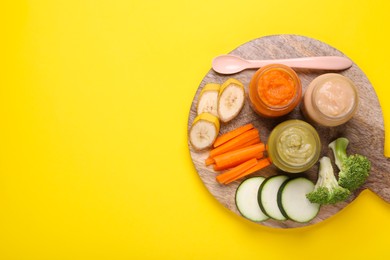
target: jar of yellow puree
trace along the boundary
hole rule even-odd
[[[268,139],[268,154],[274,165],[281,170],[290,173],[296,173],[303,172],[311,168],[319,159],[321,148],[321,142],[318,134],[314,127],[304,121],[296,119],[292,119],[283,122],[278,125],[272,130]]]

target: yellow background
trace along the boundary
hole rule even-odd
[[[390,116],[389,89],[389,2],[385,0],[276,1],[182,0],[150,1],[140,0],[48,1],[0,1],[1,42],[0,98],[0,259],[268,259],[364,259],[389,259],[390,206],[370,191],[366,191],[351,205],[329,220],[308,228],[284,230],[269,228],[249,222],[226,209],[208,193],[193,167],[187,145],[187,123],[190,106],[198,85],[209,69],[213,56],[225,53],[252,39],[273,34],[299,34],[323,41],[345,53],[364,71],[376,90],[384,112],[385,125],[389,125]],[[389,155],[390,148],[388,140],[385,147]]]

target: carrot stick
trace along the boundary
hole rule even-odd
[[[252,167],[238,175],[234,176],[231,177],[231,178],[224,181],[224,184],[228,184],[234,181],[242,178],[249,175],[266,167],[270,165],[271,164],[269,159],[267,158],[263,158],[265,159],[258,160],[256,165]]]
[[[265,144],[263,143],[258,143],[260,144],[256,144],[235,150],[219,155],[218,155],[214,157],[215,165],[219,168],[230,168],[250,159],[259,156],[265,149]]]
[[[244,125],[237,128],[233,130],[219,136],[215,141],[213,145],[215,147],[217,147],[226,142],[243,133],[255,127],[250,123],[245,125]]]
[[[205,161],[205,165],[207,166],[211,165],[215,163],[214,159],[210,157],[208,157]]]
[[[261,141],[259,137],[256,137],[256,138],[249,141],[243,144],[238,147],[237,148],[237,149],[246,147],[254,144],[258,144],[262,142]]]
[[[236,148],[237,149],[243,148],[248,146],[261,143],[261,141],[259,137],[257,137],[249,141],[244,143]],[[208,157],[205,161],[205,165],[207,166],[211,165],[215,163],[215,161],[212,157]]]
[[[231,166],[230,165],[226,166],[218,167],[218,166],[214,164],[213,168],[215,172],[216,171],[220,171],[229,169],[235,166],[237,165]],[[264,152],[261,152],[259,153],[254,157],[251,158],[262,159],[264,156]]]
[[[227,180],[228,180],[234,177],[235,176],[239,175],[244,172],[253,167],[257,164],[257,159],[253,158],[246,161],[227,171],[221,174],[216,177],[217,181],[222,184]]]
[[[210,157],[214,157],[221,154],[235,149],[239,147],[243,144],[256,138],[259,137],[259,131],[255,128],[250,130],[249,130],[239,135],[219,146],[211,150],[209,155]]]

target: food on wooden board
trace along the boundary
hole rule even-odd
[[[220,129],[219,119],[215,116],[209,113],[203,113],[197,116],[196,116],[190,128],[189,135],[189,140],[191,144],[195,150],[203,150],[207,148],[210,148],[217,137]]]
[[[211,149],[209,153],[209,157],[204,161],[206,166],[212,166],[215,171],[225,171],[216,177],[216,180],[221,184],[228,184],[239,179],[243,178],[272,164],[268,158],[263,158],[266,148],[265,144],[260,141],[260,135],[258,130],[250,123],[236,128],[217,137],[215,142],[220,142],[217,146],[214,144],[215,148]]]
[[[288,219],[292,220],[296,222],[304,223],[308,222],[316,217],[319,212],[320,208],[320,204],[310,202],[305,195],[313,191],[315,185],[311,181],[306,178],[302,177],[297,178],[293,178],[286,181],[281,185],[278,191],[277,199],[278,205],[283,215]]]
[[[245,91],[244,86],[241,82],[234,78],[230,78],[224,82],[221,86],[219,94],[218,103],[218,107],[217,109],[219,118],[222,122],[226,123],[230,121],[235,118],[239,114],[243,107],[245,102]]]
[[[251,158],[235,166],[231,167],[229,167],[229,169],[223,173],[218,175],[216,178],[216,179],[219,183],[224,184],[231,179],[236,178],[236,176],[237,176],[253,167],[257,164],[257,159],[255,158]]]
[[[218,155],[222,154],[231,150],[247,146],[248,143],[254,141],[256,144],[256,142],[260,142],[259,131],[255,128],[252,129],[238,136],[211,150],[209,154],[210,157],[214,157]]]
[[[371,165],[367,157],[357,154],[348,156],[346,152],[348,140],[340,137],[328,146],[334,151],[336,163],[340,171],[338,181],[333,170],[330,158],[324,156],[320,160],[321,143],[317,132],[313,126],[302,120],[292,119],[284,121],[271,130],[267,144],[261,140],[259,132],[251,122],[218,136],[220,123],[228,123],[238,116],[244,105],[245,99],[245,86],[239,81],[231,77],[221,85],[214,83],[207,83],[200,93],[197,105],[197,116],[190,127],[190,141],[195,150],[209,149],[209,157],[205,159],[205,165],[210,166],[216,171],[222,171],[215,177],[218,183],[225,185],[244,178],[237,188],[235,200],[237,208],[244,217],[256,222],[266,221],[270,218],[281,221],[290,220],[302,223],[308,222],[317,216],[321,205],[338,203],[347,199],[351,193],[362,185],[368,177]],[[304,115],[309,122],[328,127],[340,125],[351,119],[356,112],[359,97],[354,83],[344,76],[332,72],[313,79],[305,94],[301,108]],[[300,103],[302,96],[302,88],[300,80],[295,71],[288,67],[278,64],[271,64],[258,70],[252,78],[248,87],[250,105],[255,112],[261,116],[271,118],[278,117],[288,114]],[[310,169],[319,160],[318,178],[316,184],[304,177],[291,177],[287,173],[300,173]],[[272,176],[267,178],[258,176],[247,177],[272,164],[286,173]]]
[[[267,178],[260,176],[250,177],[240,183],[236,191],[235,198],[235,203],[240,214],[246,218],[255,222],[261,222],[270,219],[281,221],[290,220],[301,223],[305,223],[310,221],[318,215],[320,208],[320,204],[316,203],[312,203],[306,198],[306,194],[310,192],[314,189],[314,184],[308,179],[303,177],[291,178],[286,175],[276,175]]]
[[[318,134],[314,127],[304,121],[296,119],[290,119],[279,124],[272,130],[268,139],[268,153],[274,165],[285,172],[292,173],[296,173],[303,172],[311,168],[319,159],[321,148],[321,142]]]
[[[258,162],[254,166],[243,172],[238,175],[234,176],[234,177],[227,180],[224,184],[228,184],[234,181],[238,180],[251,174],[257,172],[270,165],[271,165],[269,158],[265,158],[261,159],[256,161]]]
[[[256,71],[251,80],[249,86],[249,96],[250,104],[254,111],[261,116],[266,117],[279,117],[287,114],[293,110],[300,102],[302,97],[302,88],[300,79],[294,70],[287,66],[280,64],[271,64],[263,67]]]
[[[338,181],[339,185],[351,191],[353,191],[357,189],[363,185],[367,179],[370,173],[371,167],[371,163],[367,157],[360,154],[347,155],[347,147],[349,143],[348,139],[344,137],[340,137],[335,140],[329,144],[329,148],[331,148],[333,152],[335,158],[335,162],[340,171],[338,172],[339,179]]]
[[[197,104],[197,113],[198,115],[202,113],[207,112],[213,114],[213,115],[218,117],[218,113],[217,111],[219,92],[220,88],[220,84],[214,83],[207,83],[203,88],[199,95],[198,101]]]
[[[248,123],[228,132],[218,136],[213,145],[213,147],[217,147],[226,142],[240,135],[249,130],[254,128],[253,124],[249,123]]]
[[[250,159],[255,158],[262,158],[264,155],[265,148],[265,144],[263,143],[260,143],[256,144],[245,147],[230,151],[227,152],[213,157],[215,164],[216,167],[220,170],[227,169],[238,165]]]
[[[303,113],[308,120],[319,124],[325,126],[331,127],[340,125],[345,123],[355,115],[358,105],[359,97],[357,89],[353,82],[348,78],[342,75],[334,73],[327,73],[319,76],[312,81],[305,92],[301,108]]]
[[[350,191],[347,189],[340,186],[337,181],[330,158],[325,156],[319,160],[319,165],[318,178],[313,191],[312,191],[306,195],[309,200],[313,203],[317,203],[322,205],[329,204],[333,204],[344,201],[350,196]]]
[[[261,185],[258,192],[258,202],[261,209],[266,215],[273,219],[282,221],[288,219],[283,214],[278,204],[278,192],[281,186],[285,181],[290,178],[286,175],[276,175],[266,179]]]
[[[234,181],[241,179],[266,167],[270,165],[271,163],[268,158],[264,158],[260,159],[253,158],[221,174],[216,177],[217,181],[222,184],[228,184]]]
[[[252,177],[247,179],[240,183],[236,191],[235,198],[235,203],[237,208],[241,215],[250,220],[256,222],[262,222],[270,218],[263,212],[259,206],[258,201],[258,191],[261,184],[266,178],[258,176],[256,177]]]

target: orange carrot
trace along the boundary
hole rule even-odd
[[[255,158],[261,154],[265,149],[265,144],[263,143],[258,143],[260,144],[256,144],[235,150],[219,155],[215,156],[214,159],[216,167],[221,168],[230,168],[235,166],[239,164],[252,158]]]
[[[211,150],[209,155],[210,157],[214,157],[221,154],[235,149],[243,145],[243,144],[256,138],[259,137],[259,131],[255,128],[250,130],[249,130],[239,135],[219,146]]]
[[[253,167],[257,164],[257,159],[253,158],[246,161],[227,171],[221,174],[216,177],[217,181],[222,184],[227,180],[228,180],[234,176],[240,175],[242,173]]]
[[[237,165],[229,166],[231,165],[219,167],[218,166],[214,164],[213,167],[214,171],[220,171],[229,169],[235,166]],[[253,157],[251,158],[262,159],[264,156],[264,152],[261,152],[257,154],[257,155]]]
[[[245,143],[244,143],[238,147],[237,148],[237,149],[246,147],[254,144],[258,144],[261,143],[260,137],[256,137],[256,138],[249,141]]]
[[[210,157],[208,157],[205,161],[205,165],[207,166],[211,165],[215,163],[214,159]]]
[[[249,141],[244,143],[236,148],[237,149],[243,148],[248,146],[261,143],[261,141],[259,137],[257,137]],[[211,165],[215,163],[215,161],[212,157],[208,157],[205,161],[205,165],[207,166]]]
[[[269,159],[267,158],[263,158],[265,159],[258,160],[256,165],[245,171],[235,176],[230,176],[232,177],[224,181],[224,184],[228,184],[234,181],[242,178],[249,175],[266,167],[270,165],[271,164]]]
[[[213,145],[215,147],[217,147],[226,142],[243,133],[255,127],[250,123],[245,125],[244,125],[237,128],[233,130],[219,136],[215,141]]]

